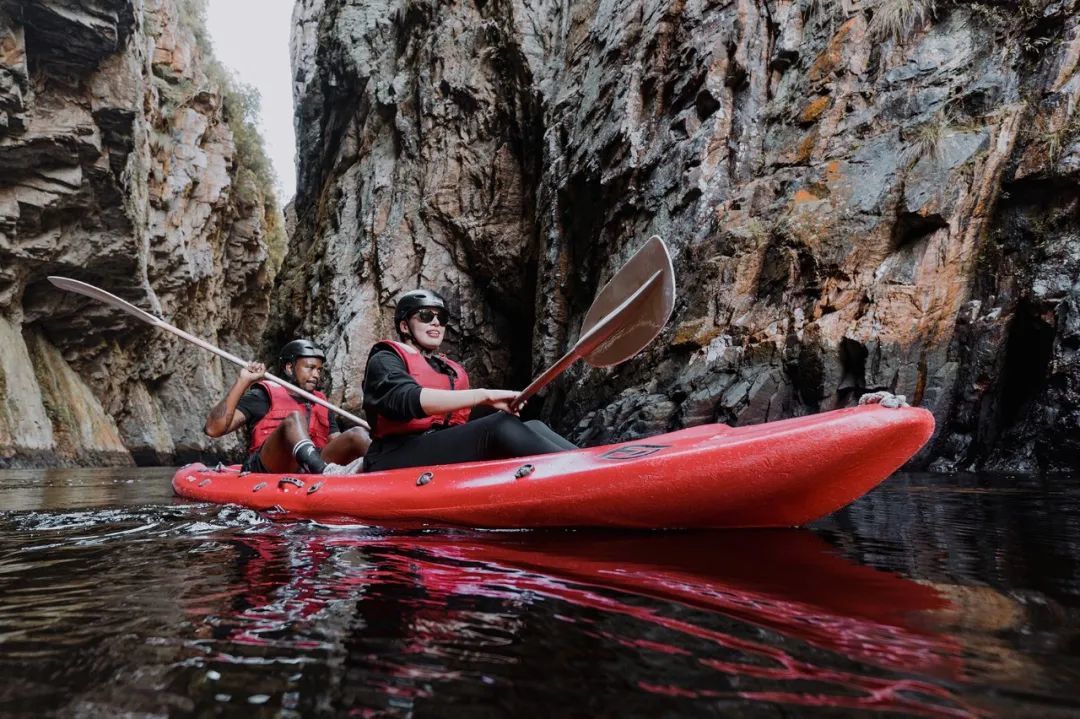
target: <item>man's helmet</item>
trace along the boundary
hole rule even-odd
[[[397,302],[394,315],[394,322],[396,326],[413,312],[423,308],[433,308],[447,310],[446,304],[442,297],[433,291],[425,289],[416,289],[408,292],[401,296]]]
[[[280,352],[279,357],[280,364],[283,372],[286,365],[295,362],[296,359],[303,357],[313,357],[325,361],[326,360],[325,353],[311,341],[304,339],[296,339],[283,346]]]

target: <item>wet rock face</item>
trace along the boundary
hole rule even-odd
[[[457,311],[449,343],[482,383],[519,387],[568,348],[599,285],[653,232],[665,237],[674,252],[680,296],[672,324],[648,351],[612,371],[577,366],[535,403],[562,431],[594,444],[710,421],[757,422],[849,405],[865,390],[888,389],[934,411],[940,430],[919,461],[941,468],[1076,468],[1078,459],[1077,182],[1080,170],[1080,30],[1075,1],[1024,0],[1018,4],[931,2],[919,0],[777,0],[439,3],[422,0],[303,0],[297,4],[293,46],[300,149],[296,234],[275,297],[275,337],[301,330],[331,344],[337,396],[357,407],[362,367],[372,340],[390,334],[393,299],[418,284],[447,293]]]
[[[200,430],[206,414],[234,377],[206,354],[111,308],[57,290],[45,280],[50,274],[70,276],[93,283],[191,332],[245,355],[257,345],[266,319],[271,275],[268,267],[265,208],[259,191],[246,186],[238,168],[234,139],[224,116],[221,87],[209,69],[182,14],[191,6],[169,0],[0,0],[0,334],[3,338],[0,380],[6,404],[0,408],[0,466],[22,464],[176,461],[230,450],[238,440],[213,446]]]

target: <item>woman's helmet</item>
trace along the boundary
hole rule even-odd
[[[433,308],[447,310],[446,304],[443,298],[435,292],[425,289],[418,289],[407,292],[398,299],[394,315],[394,322],[396,326],[413,312],[423,308]]]
[[[326,358],[325,353],[311,341],[304,339],[296,339],[283,346],[279,355],[279,361],[283,373],[286,365],[295,362],[296,359],[304,357],[312,357],[317,358],[325,362]]]

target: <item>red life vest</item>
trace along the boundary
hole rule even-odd
[[[373,348],[372,352],[381,345],[389,347],[405,362],[407,372],[422,388],[460,390],[469,388],[469,380],[466,370],[461,365],[442,354],[437,356],[457,374],[454,378],[433,368],[422,354],[410,345],[390,340],[379,341]],[[422,433],[437,425],[442,426],[451,426],[463,424],[468,420],[472,408],[455,411],[446,415],[430,416],[404,421],[397,421],[380,414],[375,415],[374,437],[379,438],[395,435]]]
[[[309,410],[282,386],[266,381],[256,383],[267,391],[270,401],[270,409],[250,430],[249,452],[256,452],[271,434],[291,412],[297,411],[303,415]],[[311,404],[308,425],[308,434],[317,449],[322,449],[329,441],[330,428],[328,410],[321,405]],[[325,400],[325,395],[317,391],[312,393],[320,398]]]

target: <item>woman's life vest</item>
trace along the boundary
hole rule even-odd
[[[405,363],[408,374],[423,388],[447,390],[461,390],[469,388],[469,380],[466,370],[458,363],[441,354],[437,357],[453,372],[453,376],[439,372],[432,367],[420,351],[407,344],[390,340],[382,340],[374,346],[389,346]],[[468,421],[471,409],[462,409],[444,415],[434,416],[427,416],[406,421],[397,421],[380,414],[377,415],[373,432],[374,437],[379,438],[396,435],[423,433],[433,428],[463,424]]]
[[[249,452],[256,452],[272,433],[286,418],[292,412],[308,413],[308,434],[316,448],[321,450],[328,443],[330,434],[329,413],[325,407],[314,404],[310,405],[310,409],[299,401],[284,388],[267,380],[256,383],[266,390],[270,399],[270,409],[250,430]],[[325,395],[317,391],[312,393],[321,399],[325,399]]]

